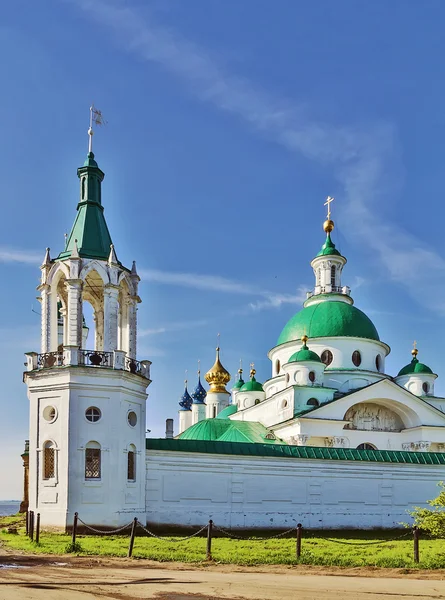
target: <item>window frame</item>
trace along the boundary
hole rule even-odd
[[[361,353],[358,349],[354,350],[351,356],[351,358],[353,365],[357,368],[360,366],[362,362],[362,358]],[[355,356],[356,358],[358,354],[358,358],[357,363],[354,359]]]
[[[127,483],[136,483],[137,477],[137,454],[136,447],[132,444],[128,447],[127,456]],[[133,477],[130,477],[130,463],[132,460],[131,468]]]
[[[87,422],[93,424],[97,423],[98,422],[102,419],[102,411],[96,406],[89,406],[85,411],[84,415]],[[94,418],[94,414],[95,413],[91,412],[91,420],[88,416],[88,412],[91,411],[97,411],[98,413],[97,418]]]
[[[100,481],[102,478],[102,450],[101,445],[96,442],[90,442],[85,446],[84,459],[84,477],[85,481]],[[94,454],[94,452],[98,452],[98,464],[97,475],[93,474],[88,474],[87,467],[88,462],[92,463],[94,459],[94,456],[88,460],[88,454]],[[93,468],[91,465],[89,473],[94,473]]]
[[[320,357],[323,364],[327,367],[333,362],[334,358],[334,356],[331,350],[327,349],[326,349],[321,353]],[[326,361],[322,358],[325,354],[328,358]]]
[[[43,450],[42,471],[42,481],[47,482],[53,481],[57,479],[57,463],[56,444],[52,440],[48,440],[44,442],[42,449]],[[48,473],[47,468],[47,459],[49,462],[49,458],[46,457],[52,456],[52,469],[51,474]]]

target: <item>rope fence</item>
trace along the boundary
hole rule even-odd
[[[212,542],[215,530],[220,536],[240,541],[261,541],[279,539],[294,534],[296,543],[295,554],[297,561],[301,558],[303,540],[318,539],[335,544],[360,547],[392,543],[409,536],[413,536],[413,556],[414,562],[419,563],[419,551],[420,529],[415,527],[396,537],[384,540],[356,541],[349,541],[317,536],[308,532],[303,538],[303,527],[301,523],[285,531],[269,536],[253,536],[245,537],[235,534],[228,530],[214,524],[212,520],[193,533],[187,536],[161,536],[152,531],[140,522],[137,517],[125,525],[114,529],[100,530],[84,522],[76,512],[73,519],[71,548],[75,549],[79,523],[88,531],[95,535],[108,536],[113,536],[131,528],[129,546],[127,556],[132,557],[137,528],[149,536],[162,542],[179,544],[201,535],[207,537],[206,559],[212,561]],[[39,543],[40,537],[40,514],[35,515],[33,511],[28,511],[25,516],[26,534],[32,541]],[[16,523],[23,523],[22,519]],[[433,537],[426,534],[425,532],[426,537]]]

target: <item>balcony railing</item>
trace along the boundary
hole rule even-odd
[[[63,366],[64,362],[64,356],[63,351],[58,351],[54,352],[50,352],[37,355],[37,368],[41,369],[44,368],[50,368],[54,367]]]
[[[104,367],[113,368],[113,352],[105,352],[89,350],[79,350],[79,365],[99,367]]]
[[[28,371],[59,367],[78,366],[97,368],[104,368],[127,371],[150,380],[150,368],[151,362],[147,360],[139,361],[130,357],[127,357],[126,352],[120,350],[110,351],[101,351],[80,349],[76,347],[69,346],[65,346],[62,351],[43,353],[39,354],[34,352],[26,353],[27,361],[26,365]]]

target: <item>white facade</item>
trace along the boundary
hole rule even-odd
[[[147,518],[149,523],[164,525],[203,526],[211,518],[217,526],[228,528],[277,528],[288,529],[300,522],[306,528],[398,528],[402,522],[410,522],[406,511],[437,495],[437,482],[445,478],[445,466],[396,464],[286,458],[277,459],[260,456],[242,456],[149,450],[147,454]]]

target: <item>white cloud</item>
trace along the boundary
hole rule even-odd
[[[445,262],[439,254],[430,249],[418,239],[398,227],[383,221],[374,207],[394,194],[401,177],[397,140],[393,127],[387,123],[373,123],[368,127],[359,126],[337,127],[311,119],[304,106],[295,106],[256,87],[247,79],[234,76],[226,72],[200,48],[172,30],[155,24],[146,10],[142,11],[118,1],[102,0],[70,0],[101,25],[109,29],[117,42],[126,50],[147,61],[157,63],[183,81],[192,94],[216,107],[241,119],[257,132],[277,142],[288,149],[332,168],[343,189],[338,209],[343,222],[378,259],[389,277],[407,288],[410,294],[425,304],[440,311],[445,311]]]
[[[299,304],[307,297],[305,292],[301,287],[296,294],[290,294],[264,290],[250,284],[217,276],[193,273],[170,272],[155,270],[140,269],[139,273],[141,277],[149,281],[157,282],[162,284],[216,292],[253,296],[260,299],[249,302],[246,308],[241,309],[242,313],[247,310],[258,311],[273,308],[278,308],[285,304]],[[158,330],[153,330],[161,334],[164,331]],[[208,324],[206,321],[201,324]],[[241,312],[237,310],[237,314]]]
[[[182,331],[190,329],[193,329],[197,327],[205,326],[210,322],[206,319],[202,319],[198,320],[194,320],[178,322],[172,322],[153,328],[145,329],[141,329],[138,333],[138,337],[147,337],[151,336],[160,335],[166,333]]]
[[[43,253],[41,256],[36,252],[11,248],[0,247],[0,262],[5,263],[19,263],[31,265],[40,265],[43,259]]]

